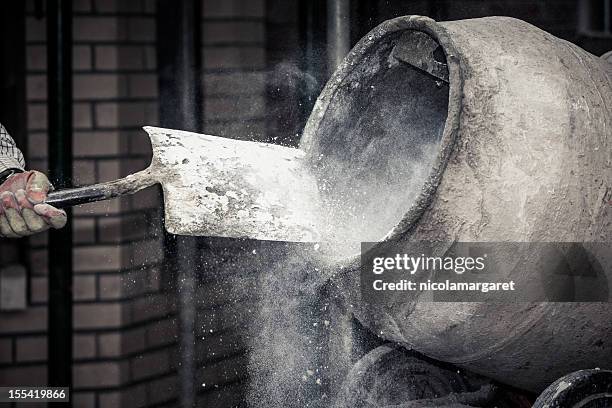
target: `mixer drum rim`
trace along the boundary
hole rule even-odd
[[[441,47],[445,55],[449,73],[449,92],[447,114],[442,137],[438,146],[438,152],[428,176],[423,182],[418,196],[399,222],[395,224],[387,234],[378,240],[382,242],[400,240],[409,236],[423,214],[434,198],[447,165],[451,157],[458,138],[460,128],[461,102],[463,95],[463,79],[460,55],[445,28],[429,17],[419,16],[403,16],[385,21],[371,31],[356,44],[331,77],[318,98],[306,124],[299,146],[305,151],[308,159],[313,161],[317,160],[319,149],[317,135],[317,130],[324,120],[329,107],[344,83],[353,71],[358,68],[360,62],[386,38],[409,30],[423,32],[435,40]],[[346,260],[350,263],[359,262],[359,253]]]

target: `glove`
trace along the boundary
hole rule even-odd
[[[45,174],[37,171],[28,171],[10,176],[0,187],[0,237],[17,238],[27,236],[53,228],[57,229],[62,227],[66,224],[67,218],[65,211],[44,203],[48,192],[54,189]]]

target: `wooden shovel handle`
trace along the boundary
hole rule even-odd
[[[131,194],[157,183],[151,176],[149,169],[142,171],[117,180],[86,186],[50,192],[44,202],[58,208],[64,208],[76,205],[111,199],[122,195]]]

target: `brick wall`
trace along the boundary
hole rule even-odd
[[[265,44],[265,0],[236,0],[226,1],[202,0],[202,44],[204,100],[204,131],[211,134],[242,139],[266,140],[265,115],[265,71],[266,67]]]
[[[92,407],[138,406],[155,403],[176,397],[171,391],[175,378],[173,302],[160,288],[160,263],[162,259],[160,232],[159,191],[150,189],[133,196],[74,208],[74,215],[74,381],[76,406]],[[115,179],[146,167],[150,160],[150,146],[141,125],[157,125],[158,119],[154,1],[79,0],[74,2],[74,106],[74,184],[79,185]],[[47,266],[46,233],[30,238],[29,258],[31,302],[26,311],[0,314],[0,384],[46,384]],[[28,167],[47,172],[46,148],[47,136],[45,19],[36,17],[34,2],[30,0],[27,7],[27,59]]]
[[[74,405],[83,407],[162,406],[175,404],[177,399],[177,344],[176,302],[174,293],[162,287],[162,253],[160,232],[159,191],[150,189],[133,196],[74,208]],[[74,2],[74,185],[81,185],[114,179],[144,168],[150,160],[149,140],[139,126],[157,124],[158,100],[155,49],[155,2],[151,0],[80,0]],[[232,2],[202,1],[202,42],[205,132],[243,139],[266,140],[265,97],[265,26],[263,1],[236,0]],[[244,382],[247,362],[244,323],[248,315],[221,286],[234,278],[232,272],[209,263],[199,287],[197,333],[199,402],[233,406],[244,397]],[[46,233],[30,238],[29,258],[31,302],[25,311],[0,314],[0,384],[46,384],[47,264]],[[27,8],[27,61],[28,167],[47,172],[46,39],[45,18],[38,18],[33,1],[29,1]],[[203,259],[227,263],[229,242],[210,242],[202,254]]]
[[[267,0],[266,5],[266,32],[267,66],[268,70],[266,74],[267,131],[269,139],[273,142],[293,146],[297,146],[305,120],[307,107],[302,101],[305,87],[305,76],[300,69],[304,67],[300,38],[299,11],[296,2],[288,2],[281,0]],[[317,84],[314,88],[322,89],[322,84]],[[314,77],[308,79],[313,82]]]
[[[257,267],[245,264],[257,244],[226,239],[202,239],[199,246],[201,255],[197,296],[196,333],[196,381],[198,406],[231,407],[242,405],[246,395],[247,380],[249,321],[255,308]],[[202,0],[202,53],[204,109],[204,133],[246,140],[268,141],[266,129],[266,93],[265,2],[261,0],[238,0],[228,1]]]

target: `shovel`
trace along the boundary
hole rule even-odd
[[[319,238],[317,217],[319,201],[316,179],[306,169],[303,150],[264,143],[237,140],[176,130],[153,127],[144,127],[150,138],[153,154],[150,166],[146,169],[117,180],[77,188],[60,190],[49,193],[46,203],[60,208],[108,199],[133,193],[156,184],[162,184],[165,212],[165,228],[174,235],[213,236],[299,242],[316,242]]]

